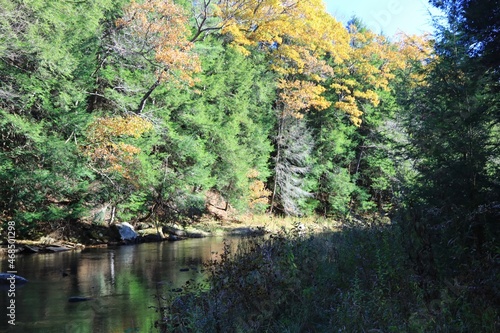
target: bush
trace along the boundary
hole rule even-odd
[[[379,332],[494,332],[498,327],[498,310],[491,304],[479,303],[467,296],[468,292],[457,293],[453,286],[448,286],[437,281],[424,281],[413,269],[403,246],[402,232],[392,224],[367,228],[350,228],[341,232],[306,236],[297,228],[289,232],[282,232],[267,239],[252,238],[242,241],[236,252],[232,253],[230,246],[226,246],[220,258],[207,264],[208,279],[206,284],[188,283],[180,295],[170,295],[161,323],[164,332]],[[426,296],[426,285],[434,283],[433,287],[442,291],[438,299],[428,300]]]

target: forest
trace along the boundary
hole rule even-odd
[[[327,13],[322,0],[94,0],[74,1],[44,0],[0,0],[0,221],[15,221],[18,238],[36,238],[43,232],[60,229],[82,222],[104,224],[102,216],[118,221],[197,221],[214,196],[224,201],[226,208],[240,214],[323,218],[344,221],[346,230],[334,253],[324,252],[339,257],[338,272],[351,266],[363,267],[362,273],[335,277],[337,283],[352,291],[334,300],[346,310],[336,315],[346,321],[331,323],[318,311],[315,325],[298,326],[297,331],[324,331],[350,323],[345,332],[373,328],[370,332],[492,332],[500,330],[500,248],[499,244],[500,196],[500,4],[498,0],[430,0],[443,13],[432,35],[387,37],[369,30],[360,19],[353,17],[346,26]],[[256,245],[252,249],[277,246],[284,249],[276,265],[289,265],[292,258],[310,262],[304,251],[319,251],[318,238],[305,242],[290,237]],[[243,331],[278,331],[305,313],[283,313],[279,321],[272,307],[252,319]],[[298,288],[299,272],[289,269],[276,284],[289,291]],[[304,290],[316,295],[335,293],[311,279],[310,290],[301,285],[300,303],[309,300]],[[417,309],[390,302],[385,298],[367,299],[368,290],[390,294],[390,300],[412,299]],[[212,328],[198,331],[239,331],[215,315]],[[346,311],[363,301],[367,309],[387,309],[387,314]],[[356,257],[352,246],[360,246],[374,258]],[[319,279],[329,258],[324,266],[307,264]],[[227,260],[225,272],[244,269]],[[279,294],[274,304],[296,301]],[[227,274],[219,268],[213,270],[215,277]],[[309,303],[316,309],[322,301]]]

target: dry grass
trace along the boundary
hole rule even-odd
[[[209,216],[204,216],[195,226],[208,231],[213,234],[218,235],[231,232],[237,229],[262,230],[271,233],[276,233],[283,230],[287,231],[293,229],[298,224],[303,224],[309,232],[337,231],[341,227],[341,223],[335,220],[318,217],[278,217],[267,214],[255,215],[257,214],[246,214],[244,215],[239,215],[230,221],[226,220],[219,220]]]

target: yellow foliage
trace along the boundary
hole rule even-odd
[[[359,107],[356,102],[353,98],[349,96],[349,98],[346,98],[342,101],[337,102],[334,104],[335,108],[341,110],[350,115],[350,119],[356,127],[361,125],[361,117],[363,113],[359,108]]]
[[[405,72],[408,76],[408,82],[414,85],[426,85],[424,78],[426,76],[424,71],[415,71],[415,65],[423,67],[436,57],[433,53],[433,45],[430,35],[413,35],[409,36],[404,34],[399,34],[396,45],[397,45],[399,57],[396,63],[397,68]]]
[[[87,144],[81,147],[84,155],[88,157],[93,165],[100,169],[104,174],[118,173],[123,177],[132,181],[132,172],[137,161],[136,156],[142,151],[139,147],[123,142],[115,142],[121,138],[123,139],[128,137],[138,139],[144,134],[153,130],[153,125],[147,120],[135,115],[129,115],[124,117],[119,116],[113,117],[104,117],[96,118],[90,125],[87,130]]]
[[[348,50],[348,54],[343,63],[338,64],[334,69],[336,75],[332,77],[333,83],[329,86],[336,92],[338,100],[333,106],[350,115],[350,119],[356,126],[360,126],[363,113],[360,108],[360,103],[369,103],[375,106],[379,105],[380,101],[377,90],[389,90],[389,81],[395,77],[394,72],[400,67],[401,55],[396,47],[382,36],[375,34],[369,30],[359,30],[355,25],[349,27],[350,46]]]
[[[280,101],[284,107],[283,113],[301,117],[300,111],[305,111],[313,107],[320,110],[326,108],[331,104],[321,94],[325,90],[320,86],[309,81],[321,82],[334,74],[333,70],[322,57],[329,55],[335,62],[340,63],[348,56],[349,40],[346,29],[327,12],[322,0],[242,0],[236,1],[220,0],[218,15],[223,23],[222,32],[231,36],[233,45],[239,50],[244,50],[248,46],[259,46],[268,53],[271,69],[283,77],[279,85],[280,93]],[[304,77],[300,80],[296,79],[297,74]]]
[[[269,204],[269,198],[273,192],[265,188],[265,183],[255,178],[259,177],[259,173],[256,169],[252,169],[248,172],[247,177],[254,180],[251,182],[249,187],[250,191],[250,198],[249,207],[252,208],[259,204]]]
[[[90,133],[92,133],[92,137],[103,139],[107,139],[120,136],[131,136],[135,138],[139,138],[143,134],[153,129],[151,122],[136,115],[130,115],[125,117],[118,116],[116,117],[103,117],[95,119],[90,128]]]
[[[316,108],[318,110],[322,110],[328,108],[331,104],[321,95],[325,90],[325,88],[319,85],[309,81],[304,81],[298,80],[292,81],[280,80],[278,86],[281,91],[279,94],[279,100],[283,106],[283,116],[292,116],[298,118],[302,118],[303,116],[300,112],[308,109],[312,107]]]

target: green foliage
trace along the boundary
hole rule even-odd
[[[406,167],[402,160],[404,156],[398,156],[397,147],[404,138],[404,133],[398,132],[399,124],[394,115],[397,108],[394,98],[390,92],[377,92],[382,100],[379,106],[364,105],[364,120],[360,127],[353,126],[345,114],[333,108],[310,115],[312,126],[315,131],[316,141],[314,152],[315,161],[312,174],[317,184],[316,197],[319,201],[317,212],[326,215],[344,216],[351,211],[355,213],[375,211],[386,212],[392,211],[392,203],[399,181],[396,176],[398,172],[403,173]],[[397,136],[403,134],[403,139]]]
[[[391,165],[382,161],[387,156],[374,153],[356,170],[353,166],[362,154],[359,149],[363,138],[339,110],[330,109],[325,116],[317,114],[284,129],[278,141],[273,131],[283,126],[277,123],[279,74],[269,71],[270,53],[260,45],[246,48],[246,55],[239,54],[217,35],[200,37],[193,49],[203,68],[189,87],[173,76],[168,80],[161,79],[165,69],[157,58],[161,51],[151,38],[127,30],[127,24],[117,24],[129,2],[102,0],[88,2],[26,1],[0,1],[3,12],[0,16],[0,70],[2,74],[0,88],[1,182],[7,192],[1,203],[5,217],[25,216],[31,229],[39,219],[63,219],[83,218],[85,209],[107,204],[118,208],[117,219],[141,218],[154,213],[178,215],[186,210],[183,201],[196,201],[197,211],[206,191],[216,191],[233,207],[242,212],[250,209],[256,199],[260,210],[267,208],[266,198],[275,181],[276,207],[290,214],[310,214],[314,209],[328,214],[368,209],[377,197],[386,203],[390,185],[385,177],[391,173]],[[92,136],[92,128],[99,119],[117,119],[133,115],[153,125],[154,129],[132,138],[123,133],[106,137],[110,144],[99,146],[99,139]],[[318,95],[323,88],[303,81],[304,86],[296,91],[323,109],[328,103]],[[120,154],[113,145],[121,144],[133,148],[128,167],[120,164]],[[311,54],[310,69],[326,77],[329,72],[324,59],[315,59]],[[68,215],[43,214],[54,203]],[[183,7],[202,9],[202,4],[181,3]],[[298,94],[290,105],[302,105]],[[380,113],[366,113],[366,123],[370,124],[372,115]],[[34,192],[27,191],[30,181],[35,183]],[[288,83],[302,82],[299,76]],[[303,130],[313,135],[301,136]]]
[[[191,19],[196,42],[192,53],[182,53],[182,68],[168,68],[171,54],[157,43],[161,33],[147,34],[152,25],[138,25],[146,34],[134,33],[127,22],[116,24],[129,0],[62,1],[0,0],[0,189],[0,220],[15,220],[20,237],[35,236],[42,226],[63,231],[70,222],[88,218],[87,211],[101,205],[113,207],[119,220],[196,218],[205,210],[207,191],[215,192],[240,212],[267,208],[267,197],[272,189],[271,209],[294,215],[317,213],[327,216],[351,216],[351,224],[371,224],[373,229],[347,230],[340,234],[303,238],[297,234],[282,234],[270,239],[249,241],[234,257],[228,252],[210,266],[210,289],[194,289],[176,301],[187,302],[185,307],[170,306],[169,317],[179,330],[220,331],[428,331],[457,332],[498,330],[498,269],[495,261],[498,255],[500,184],[498,32],[498,11],[493,11],[490,0],[431,1],[446,11],[450,23],[436,34],[435,53],[426,59],[416,56],[393,77],[397,47],[367,30],[359,18],[351,20],[348,32],[339,30],[339,49],[324,43],[317,59],[309,36],[285,36],[278,31],[279,43],[261,43],[246,32],[229,21],[226,35],[207,35],[217,18],[212,17],[213,4],[181,1],[183,7],[197,10],[201,16]],[[132,116],[147,127],[135,137],[124,128],[112,133],[106,125],[93,137],[92,127],[101,119],[114,120]],[[373,213],[388,214],[398,212],[398,226],[380,227],[357,217]],[[175,76],[196,65],[200,58],[202,71],[189,80]],[[231,48],[232,38],[246,44],[244,56]],[[191,45],[172,36],[167,42],[191,49]],[[259,12],[258,8],[237,14],[246,20]],[[126,162],[122,162],[118,147],[129,148]],[[322,14],[309,6],[312,23]],[[279,19],[291,24],[297,13],[291,10],[292,16]],[[179,320],[185,309],[194,311]],[[260,15],[257,22],[268,24]]]
[[[210,43],[199,45],[197,49],[202,56],[203,73],[198,75],[196,83],[192,90],[176,91],[172,89],[157,92],[153,98],[168,102],[165,108],[157,112],[168,129],[164,135],[165,145],[159,145],[157,149],[165,153],[168,158],[169,171],[180,183],[169,190],[172,195],[184,187],[187,191],[203,192],[209,190],[216,190],[234,207],[245,210],[249,202],[250,180],[247,174],[254,168],[263,179],[269,174],[268,165],[269,155],[272,148],[269,139],[269,131],[272,127],[271,106],[274,90],[272,85],[267,84],[271,78],[260,63],[262,55],[256,54],[250,58],[246,58],[231,49],[225,48],[217,40]]]
[[[499,330],[489,320],[499,314],[491,314],[490,306],[499,299],[498,290],[493,286],[492,277],[498,277],[498,266],[490,259],[498,253],[497,243],[499,238],[498,218],[500,214],[498,172],[498,79],[493,69],[484,67],[484,62],[491,62],[479,54],[470,54],[471,50],[480,50],[482,46],[470,42],[473,37],[466,27],[471,23],[460,5],[470,1],[441,1],[449,18],[448,27],[441,27],[436,37],[434,56],[426,61],[430,64],[424,73],[426,82],[408,90],[398,91],[399,104],[406,106],[405,128],[409,135],[409,143],[405,147],[415,167],[414,177],[405,200],[405,207],[398,218],[406,236],[407,251],[419,275],[426,283],[424,296],[431,309],[441,315],[434,320],[444,331],[465,332],[472,330],[483,331]],[[478,5],[477,9],[482,8],[489,1],[472,1]],[[423,326],[428,331],[434,327]]]
[[[497,252],[492,245],[498,240],[499,192],[497,157],[499,152],[497,92],[498,81],[490,70],[483,67],[480,60],[468,55],[471,46],[459,12],[453,12],[451,6],[449,27],[443,27],[437,37],[435,48],[436,57],[432,61],[426,74],[427,83],[415,88],[403,103],[407,105],[407,118],[405,126],[410,135],[410,155],[414,161],[418,173],[414,187],[407,199],[409,216],[405,218],[408,232],[411,237],[411,247],[412,255],[424,274],[434,278],[438,275],[452,279],[457,278],[465,284],[472,284],[481,279],[486,286],[495,269],[491,262],[479,264],[481,256]],[[465,276],[459,267],[466,270],[476,267],[475,277]]]
[[[93,82],[92,74],[97,39],[106,10],[112,7],[112,2],[104,0],[89,2],[26,1],[1,1],[2,13],[0,21],[1,38],[0,59],[0,71],[2,75],[0,86],[0,135],[2,143],[0,150],[1,167],[0,186],[7,190],[0,203],[1,209],[5,217],[17,220],[20,226],[20,236],[25,236],[36,229],[38,222],[70,221],[80,217],[84,210],[84,203],[89,193],[87,188],[94,177],[80,157],[77,146],[89,116],[85,111],[87,94]]]

